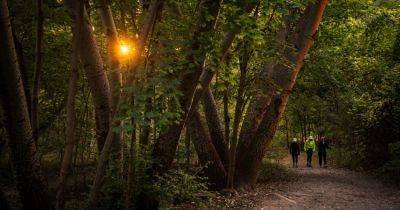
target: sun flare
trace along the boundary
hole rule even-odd
[[[126,44],[120,44],[120,51],[122,55],[125,55],[129,54],[131,49],[129,48],[131,47]]]

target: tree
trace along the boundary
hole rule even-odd
[[[75,134],[76,128],[76,114],[75,99],[77,90],[78,80],[78,64],[79,62],[77,48],[78,50],[77,39],[74,35],[72,42],[71,65],[71,73],[69,81],[69,86],[67,104],[67,118],[65,136],[65,145],[64,154],[61,166],[57,191],[56,200],[56,209],[59,210],[64,209],[65,201],[65,187],[70,170],[72,166],[73,152],[75,146],[76,140]]]
[[[294,34],[289,39],[296,50],[295,54],[291,49],[285,49],[283,53],[284,57],[284,61],[290,63],[285,65],[278,63],[274,65],[273,70],[267,73],[274,83],[284,90],[280,93],[274,91],[274,88],[271,88],[266,101],[270,101],[267,106],[266,110],[258,127],[256,132],[252,136],[250,144],[242,142],[249,141],[248,139],[242,139],[239,149],[237,155],[238,156],[236,164],[238,168],[237,171],[237,185],[242,185],[255,184],[257,177],[257,173],[265,153],[267,144],[271,141],[275,133],[279,121],[287,104],[290,93],[294,86],[297,76],[303,65],[305,57],[309,50],[323,16],[324,11],[328,3],[328,0],[320,0],[316,3],[311,5],[305,10],[304,15],[300,21]]]
[[[33,139],[31,126],[29,120],[29,115],[20,71],[14,44],[8,10],[7,1],[3,0],[1,3],[0,14],[0,66],[2,70],[0,73],[0,91],[1,103],[5,116],[4,123],[7,131],[13,166],[15,171],[17,186],[23,207],[27,209],[52,209],[50,196],[44,178],[41,174],[39,163],[35,156],[36,152],[36,147]]]
[[[37,11],[36,18],[37,19],[36,34],[35,58],[34,83],[33,86],[31,109],[31,122],[33,130],[33,137],[36,144],[39,136],[39,113],[38,108],[39,102],[39,98],[40,82],[42,73],[43,59],[43,23],[44,19],[43,14],[43,0],[36,0],[36,13]]]
[[[86,10],[81,0],[66,0],[65,4],[73,21],[74,27],[77,31],[76,37],[78,35],[79,45],[78,52],[79,52],[81,61],[83,64],[85,72],[90,88],[93,93],[93,100],[95,108],[96,122],[97,148],[100,153],[105,143],[110,124],[111,116],[111,96],[109,82],[103,68],[103,61],[100,55],[99,49],[93,33],[93,28],[88,17]]]

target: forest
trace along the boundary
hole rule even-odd
[[[43,210],[54,209],[330,209],[400,209],[400,1],[394,0],[32,0],[0,0],[0,210],[15,209]],[[318,149],[310,159],[310,167],[304,167],[309,139],[317,142]],[[290,161],[291,143],[299,141],[299,167]],[[321,168],[320,144],[329,141],[325,155],[328,160]],[[323,186],[333,190],[328,193]]]

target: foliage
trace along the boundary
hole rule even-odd
[[[204,178],[194,175],[189,174],[181,170],[175,170],[168,173],[162,176],[158,177],[157,182],[153,184],[153,188],[155,193],[159,196],[162,208],[167,208],[172,206],[181,204],[186,203],[193,203],[198,206],[205,205],[211,195],[211,193],[207,191],[207,186]]]
[[[262,162],[262,165],[259,173],[258,180],[260,182],[282,181],[293,181],[296,177],[295,173],[291,171],[290,171],[284,166],[278,163],[271,161],[267,159]]]
[[[328,9],[314,46],[300,75],[290,101],[287,112],[290,126],[289,131],[292,136],[297,136],[303,139],[312,132],[316,132],[326,136],[331,142],[334,147],[330,155],[335,161],[338,166],[359,169],[388,168],[387,172],[395,172],[395,161],[389,150],[389,145],[396,144],[399,135],[399,129],[398,125],[400,101],[398,96],[400,75],[399,71],[398,48],[400,29],[399,14],[396,2],[384,1],[333,1]],[[284,131],[283,125],[279,131]]]
[[[333,147],[328,153],[328,159],[332,159],[336,165],[336,166],[340,167],[349,168],[355,170],[361,170],[365,160],[364,154],[365,150],[365,145],[361,144],[363,143],[357,143],[359,144],[355,144],[339,147]]]
[[[178,88],[184,74],[192,72],[202,61],[202,54],[208,58],[205,64],[216,74],[211,86],[219,113],[230,136],[233,124],[243,57],[249,57],[245,78],[241,122],[251,100],[268,81],[259,75],[268,60],[282,56],[274,50],[276,34],[285,20],[294,25],[307,4],[316,0],[280,0],[260,1],[257,7],[250,15],[243,10],[243,1],[224,1],[216,29],[194,38],[196,29],[204,23],[198,21],[211,19],[210,13],[199,13],[202,1],[186,0],[168,0],[165,4],[152,30],[137,72],[131,72],[131,63],[121,60],[121,72],[125,83],[129,75],[135,74],[134,83],[124,86],[123,90],[126,98],[117,117],[123,124],[112,129],[122,136],[122,156],[110,162],[102,192],[101,207],[112,209],[125,207],[123,198],[128,165],[133,166],[135,179],[134,199],[138,200],[138,195],[148,188],[160,198],[162,207],[169,208],[193,202],[200,207],[209,202],[212,192],[207,191],[207,180],[190,172],[200,165],[192,142],[179,141],[174,164],[174,170],[157,178],[157,182],[153,183],[147,173],[152,164],[152,149],[156,140],[167,128],[184,117],[181,105],[182,91]],[[328,153],[338,166],[356,169],[374,169],[378,175],[397,182],[400,165],[399,155],[400,116],[400,6],[397,0],[333,0],[328,7],[311,51],[300,74],[281,122],[261,168],[259,181],[292,180],[293,175],[277,163],[287,155],[286,145],[294,137],[304,141],[308,135],[317,133],[327,136],[334,148]],[[47,175],[52,177],[59,173],[58,166],[62,159],[65,142],[66,101],[71,53],[71,20],[60,0],[44,0],[44,60],[42,80],[40,85],[39,106],[40,135],[37,154]],[[92,175],[99,155],[96,146],[95,117],[92,95],[83,66],[79,64],[78,91],[76,95],[76,143],[72,167],[72,177],[76,179]],[[10,13],[16,40],[21,44],[24,61],[19,63],[26,68],[28,86],[32,83],[35,59],[35,1],[9,0]],[[149,0],[121,1],[110,0],[111,9],[120,39],[125,39],[135,44],[146,16]],[[110,76],[109,58],[106,37],[97,0],[84,0],[106,73]],[[225,60],[220,60],[220,44],[227,31],[241,27]],[[0,166],[2,174],[10,168],[4,145],[5,133],[2,123],[0,129]],[[90,188],[91,179],[86,184],[86,179],[79,190],[71,190],[79,200]],[[193,51],[194,39],[199,38],[199,49]],[[145,130],[149,131],[147,136],[143,136]]]
[[[400,173],[400,142],[396,142],[389,145],[390,153],[390,159],[380,167],[374,171],[376,177],[378,177],[390,183],[393,183],[400,187],[400,177],[398,176]]]

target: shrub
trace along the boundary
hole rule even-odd
[[[159,196],[160,204],[161,208],[168,208],[175,205],[190,203],[196,206],[201,206],[206,204],[212,194],[211,192],[207,191],[207,180],[198,176],[189,174],[182,170],[176,170],[168,173],[164,175],[159,177],[156,183],[154,183],[153,188],[156,195]]]
[[[258,179],[259,182],[280,181],[290,181],[296,178],[296,175],[285,167],[280,164],[267,159],[262,162],[262,166],[261,166],[259,174]]]
[[[347,168],[355,170],[361,170],[364,163],[364,157],[365,145],[362,143],[356,143],[356,144],[344,146],[345,147],[334,147],[330,150],[332,151],[327,154],[335,161],[333,162],[339,167]]]
[[[389,144],[390,158],[391,159],[382,166],[375,171],[375,176],[380,177],[384,180],[388,182],[393,183],[399,186],[400,184],[400,175],[399,177],[400,171],[400,142],[394,142],[396,143]]]

